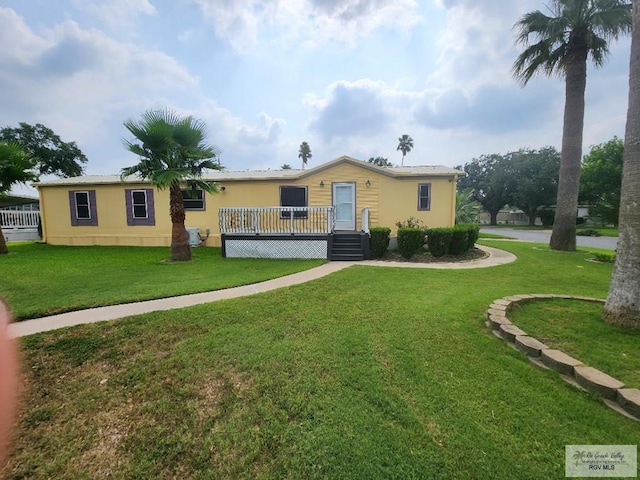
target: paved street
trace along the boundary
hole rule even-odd
[[[526,241],[544,243],[548,244],[550,239],[551,230],[526,230],[503,228],[496,228],[495,227],[482,227],[480,231],[484,233],[489,233],[502,235],[511,237]],[[612,250],[616,250],[617,241],[617,237],[593,237],[577,236],[577,246],[593,247]]]

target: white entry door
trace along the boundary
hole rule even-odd
[[[356,226],[355,183],[333,183],[333,201],[335,220],[334,230],[355,230]]]

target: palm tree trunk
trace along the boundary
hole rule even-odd
[[[560,172],[554,224],[550,241],[550,248],[557,250],[570,251],[576,251],[576,221],[582,153],[583,130],[585,103],[586,73],[586,65],[587,53],[586,49],[579,49],[572,53],[567,63],[566,70],[565,101]]]
[[[8,250],[4,236],[2,232],[2,225],[1,216],[0,219],[0,255],[4,254],[8,254]]]
[[[629,102],[627,115],[623,162],[623,172],[619,221],[619,237],[616,258],[609,291],[604,310],[604,317],[607,322],[630,327],[640,327],[640,211],[638,207],[640,203],[640,3],[633,1],[633,28],[631,50],[629,85]]]
[[[185,213],[183,203],[183,199],[179,183],[175,183],[170,186],[170,216],[172,224],[171,257],[171,261],[187,261],[191,260],[191,251],[185,226]]]

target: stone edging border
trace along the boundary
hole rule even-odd
[[[605,300],[589,297],[566,295],[542,294],[524,294],[504,297],[493,302],[486,312],[487,326],[491,327],[492,331],[495,336],[504,340],[517,349],[527,354],[530,361],[540,367],[553,369],[559,372],[564,380],[571,384],[588,391],[600,395],[608,406],[620,413],[635,420],[640,420],[640,389],[634,388],[628,388],[620,381],[592,367],[584,365],[581,361],[573,358],[561,351],[553,349],[529,335],[515,325],[508,319],[507,312],[516,305],[537,300],[556,299],[568,299],[604,303]]]

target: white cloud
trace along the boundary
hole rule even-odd
[[[79,9],[86,12],[108,26],[115,27],[130,27],[134,25],[137,18],[141,15],[155,15],[157,12],[156,8],[147,0],[73,0],[73,4]]]
[[[333,41],[350,43],[382,27],[408,29],[420,21],[416,0],[249,0],[240,2],[233,0],[190,0],[200,7],[207,21],[212,25],[217,36],[227,42],[237,51],[246,52],[260,44],[286,41],[289,45],[302,43],[312,46],[317,46]]]

